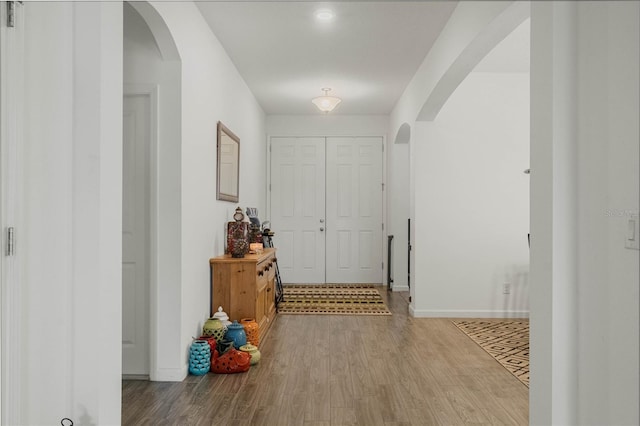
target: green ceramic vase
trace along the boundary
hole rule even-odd
[[[217,340],[223,340],[226,330],[226,328],[220,319],[212,317],[207,320],[203,326],[203,330],[202,334],[206,336],[213,336]]]
[[[261,357],[261,353],[255,345],[248,343],[239,348],[240,350],[241,351],[249,353],[251,356],[251,360],[250,365],[254,365],[258,363]]]

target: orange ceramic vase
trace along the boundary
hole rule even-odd
[[[240,322],[244,328],[247,339],[247,343],[248,342],[258,347],[260,342],[259,330],[259,326],[255,319],[251,318],[245,318],[240,320]]]

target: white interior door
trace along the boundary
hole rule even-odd
[[[324,236],[325,204],[325,138],[307,138],[279,137],[271,139],[271,216],[271,229],[275,232],[274,243],[278,250],[278,264],[281,277],[284,283],[325,283],[325,240]]]
[[[122,375],[149,375],[149,370],[149,236],[149,201],[150,185],[149,160],[151,105],[150,95],[125,95],[123,109],[123,164],[122,279],[123,314],[122,323]]]
[[[382,137],[331,137],[327,139],[326,220],[327,227],[326,242],[326,280],[330,283],[381,283],[382,276]]]

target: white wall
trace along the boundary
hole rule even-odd
[[[180,366],[186,375],[188,349],[193,337],[200,334],[202,325],[209,314],[210,285],[209,258],[224,254],[224,222],[229,221],[237,205],[257,207],[261,213],[265,211],[266,199],[264,179],[266,175],[266,145],[264,113],[195,5],[189,2],[158,2],[152,4],[164,21],[173,37],[182,64],[181,187],[181,289],[180,293],[182,317],[180,327]],[[238,204],[216,200],[216,121],[221,121],[240,138],[240,199]]]
[[[450,97],[433,123],[417,123],[415,136],[412,141],[416,160],[415,175],[415,239],[412,246],[421,259],[414,267],[416,286],[415,304],[412,309],[415,316],[465,316],[482,317],[527,316],[529,311],[528,296],[528,241],[529,177],[522,172],[529,166],[529,81],[528,74],[475,73],[470,74]],[[503,294],[503,283],[511,283],[511,294]]]
[[[58,424],[64,416],[84,424],[116,424],[120,422],[121,272],[121,214],[122,98],[122,5],[117,3],[25,3],[25,72],[23,157],[20,169],[23,185],[19,202],[24,213],[24,228],[16,230],[20,239],[21,288],[23,293],[21,343],[11,355],[21,357],[21,418],[9,419],[10,424]]]
[[[639,210],[639,140],[638,117],[640,113],[639,78],[640,10],[637,2],[532,3],[532,57],[531,224],[532,236],[531,259],[531,320],[532,324],[530,416],[531,424],[604,424],[627,425],[638,424],[639,376],[639,251],[624,249],[628,214]]]
[[[121,253],[123,29],[122,3],[58,3],[25,3],[26,16],[24,148],[22,179],[25,183],[20,201],[25,212],[24,229],[18,229],[21,249],[23,338],[15,352],[21,359],[23,386],[21,396],[21,418],[10,421],[15,424],[57,424],[65,416],[81,424],[116,424],[120,423],[121,389]],[[182,63],[180,186],[182,245],[176,252],[180,259],[181,275],[177,284],[181,315],[175,331],[179,354],[173,367],[186,373],[186,355],[191,340],[209,314],[209,258],[223,252],[223,223],[230,219],[235,204],[215,201],[216,121],[220,119],[242,138],[240,204],[265,208],[263,184],[266,152],[263,112],[193,4],[162,3],[155,6],[174,35]]]
[[[388,130],[389,116],[355,115],[347,116],[318,113],[317,115],[268,115],[266,123],[267,133],[272,136],[385,136]]]
[[[448,95],[455,90],[458,84],[491,49],[522,22],[528,15],[528,2],[489,2],[460,2],[427,56],[391,112],[389,122],[389,135],[394,138],[402,126],[408,126],[411,131],[411,140],[415,138],[415,126],[419,116],[424,115],[435,116],[440,105],[444,103]],[[411,217],[413,225],[420,219],[414,211],[414,187],[420,182],[415,182],[412,175],[414,167],[421,168],[421,159],[416,159],[412,146],[408,148],[402,144],[389,144],[387,156],[390,194],[398,194],[408,186],[410,195],[408,200],[392,196],[387,199],[387,208],[390,221],[390,231],[396,236],[393,255],[395,268],[394,277],[398,286],[406,285],[407,245],[406,217]],[[412,270],[414,265],[422,263],[422,256],[414,250],[411,254]],[[411,292],[413,303],[415,286],[420,285],[413,276]],[[414,242],[416,237],[411,230],[411,237]],[[408,165],[411,172],[405,177]],[[407,149],[410,160],[406,161]]]

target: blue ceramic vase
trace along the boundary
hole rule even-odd
[[[204,375],[209,371],[211,364],[211,350],[208,342],[204,340],[195,340],[192,344],[190,348],[189,368],[189,372],[194,375]]]
[[[243,325],[239,324],[237,320],[234,320],[232,324],[228,326],[226,331],[225,338],[232,341],[235,348],[238,349],[247,343],[246,335]]]

